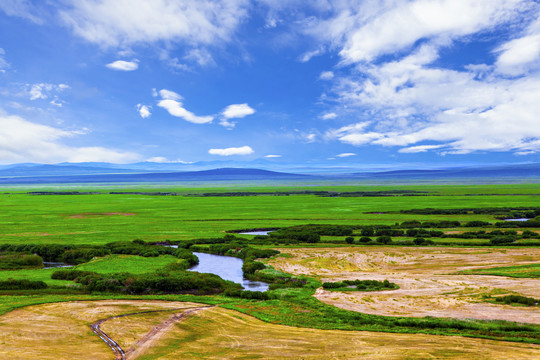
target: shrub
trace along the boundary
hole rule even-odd
[[[33,281],[25,279],[17,280],[11,279],[7,279],[9,280],[0,281],[0,290],[30,290],[43,289],[47,288],[47,284],[42,281]]]
[[[0,255],[0,270],[9,270],[29,268],[39,268],[43,267],[43,261],[41,257],[37,255],[24,254],[18,253],[5,253]]]
[[[354,237],[349,237],[351,236],[345,238],[346,243],[351,244],[353,244],[354,240]]]
[[[389,236],[380,236],[375,240],[379,243],[384,244],[388,244],[392,242],[392,238]]]

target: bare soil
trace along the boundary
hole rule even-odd
[[[513,278],[496,276],[472,275],[455,275],[458,271],[471,269],[530,264],[540,262],[540,249],[532,248],[515,249],[477,248],[457,248],[413,247],[402,248],[384,247],[352,247],[340,248],[278,249],[283,253],[292,255],[292,257],[278,257],[268,262],[277,269],[294,274],[305,274],[318,277],[324,281],[336,281],[348,279],[361,279],[388,280],[401,286],[398,290],[372,292],[351,292],[345,293],[326,291],[320,288],[315,296],[322,301],[345,309],[377,315],[422,317],[427,316],[466,319],[464,318],[514,321],[540,324],[540,312],[537,307],[521,307],[508,305],[487,303],[484,297],[508,294],[518,294],[529,297],[540,298],[540,279]]]

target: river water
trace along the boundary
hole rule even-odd
[[[193,252],[199,259],[199,264],[189,269],[191,271],[195,271],[203,273],[210,273],[218,275],[225,280],[229,280],[242,285],[246,290],[255,291],[264,291],[268,290],[269,284],[262,282],[244,279],[242,270],[243,260],[238,258],[233,257],[216,255],[197,252]]]

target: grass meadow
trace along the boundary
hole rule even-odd
[[[432,208],[443,209],[512,207],[517,208],[538,208],[540,184],[486,185],[386,185],[382,186],[315,184],[308,186],[291,183],[279,186],[252,186],[221,183],[188,187],[162,185],[63,187],[11,187],[0,190],[0,244],[29,244],[102,245],[112,242],[139,239],[149,242],[186,240],[221,237],[229,230],[284,227],[309,224],[358,225],[392,225],[406,221],[477,220],[493,223],[500,220],[489,214],[430,215],[404,214],[400,210]],[[540,356],[540,325],[487,320],[456,320],[448,318],[370,314],[339,307],[314,297],[316,288],[277,288],[270,299],[260,301],[222,296],[203,296],[171,294],[142,295],[85,293],[72,281],[50,279],[55,269],[0,270],[0,281],[11,279],[42,280],[50,286],[43,290],[0,291],[0,324],[10,319],[15,336],[32,336],[21,320],[11,315],[14,310],[41,304],[47,309],[61,309],[53,303],[61,302],[111,300],[145,300],[186,301],[220,306],[173,325],[141,358],[159,358],[169,354],[188,358],[193,357],[236,355],[251,358],[270,356],[275,346],[282,346],[292,358],[296,358],[315,346],[313,340],[332,332],[328,345],[318,345],[321,351],[334,350],[337,357],[370,356],[374,358],[398,358],[406,350],[411,357],[488,358],[504,358],[505,349]],[[360,265],[366,255],[366,269],[386,269],[377,280],[391,279],[395,271],[425,272],[425,266],[449,257],[452,250],[443,246],[456,247],[452,264],[458,264],[461,251],[471,251],[502,258],[507,250],[502,246],[491,249],[487,239],[434,238],[430,254],[419,253],[416,268],[407,270],[410,248],[398,244],[376,247],[366,247],[356,242],[352,246],[339,236],[322,236],[320,244],[253,245],[260,248],[280,248],[283,253],[265,263],[279,265],[282,271],[291,273],[306,268],[313,279],[329,277],[337,281],[363,275],[363,279],[371,279]],[[516,241],[508,252],[523,252],[525,264],[491,263],[487,257],[481,269],[467,268],[466,272],[451,267],[436,273],[441,284],[445,283],[443,277],[451,273],[496,275],[534,280],[538,275],[540,260],[526,254],[531,247],[518,246],[538,242],[538,236]],[[113,254],[78,265],[74,269],[105,274],[124,272],[135,274],[151,273],[177,261],[173,256],[146,257]],[[251,196],[226,196],[231,192],[299,192],[305,190],[319,190],[341,192],[410,190],[423,192],[413,196],[326,197],[302,194]],[[128,320],[112,322],[122,341],[132,344],[150,328],[167,317],[144,316]],[[108,354],[88,328],[79,332],[81,345],[87,340],[99,353]],[[248,328],[256,329],[258,336],[271,338],[275,341],[267,347],[253,347]],[[69,191],[92,192],[84,195],[32,195],[30,191]],[[65,319],[84,327],[89,324],[68,311],[58,310]],[[381,353],[380,348],[395,340],[397,335],[384,332],[400,333],[403,339],[386,353]],[[343,345],[343,337],[366,348],[365,353]],[[379,266],[375,257],[370,258],[370,252],[380,252],[385,264]],[[461,227],[444,230],[449,233],[481,230]],[[131,324],[138,334],[127,332],[121,324]],[[482,301],[479,295],[492,289],[479,288],[474,301]],[[236,344],[245,348],[237,353],[229,348]],[[514,343],[489,341],[477,338],[510,340]],[[399,242],[413,242],[413,237],[400,237]],[[30,317],[41,313],[40,309],[27,311]],[[205,345],[206,352],[198,354],[194,349]],[[225,326],[230,326],[233,332],[223,336]],[[51,324],[39,324],[48,334]],[[368,331],[372,333],[351,335],[356,331]],[[174,193],[165,196],[152,194],[157,192]],[[36,358],[34,352],[20,358]],[[476,350],[493,349],[482,355]],[[446,338],[438,335],[466,336]],[[100,316],[92,313],[92,322]],[[360,238],[359,229],[352,236]],[[109,192],[132,192],[117,195]],[[202,195],[216,192],[215,197]],[[206,343],[216,340],[213,347]],[[520,293],[513,288],[510,293]]]

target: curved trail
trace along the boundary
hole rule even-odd
[[[115,355],[115,360],[126,360],[128,356],[132,355],[133,353],[137,352],[135,345],[141,346],[151,341],[159,332],[176,322],[186,317],[190,314],[201,310],[214,307],[209,305],[210,306],[205,306],[189,308],[181,308],[161,310],[155,310],[138,312],[114,316],[104,319],[99,320],[91,324],[90,326],[93,332],[101,338],[113,351]],[[100,327],[106,321],[118,318],[143,314],[169,311],[173,311],[176,310],[183,310],[182,314],[173,314],[173,316],[153,329],[149,332],[131,348],[127,352],[114,340],[103,331]]]

